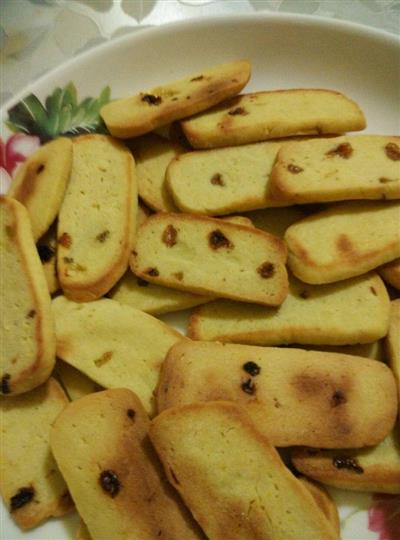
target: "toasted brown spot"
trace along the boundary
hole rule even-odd
[[[38,246],[37,244],[37,249],[40,259],[42,262],[46,262],[50,261],[55,254],[55,250],[49,246],[44,244],[39,244]]]
[[[36,311],[33,309],[31,309],[27,314],[27,318],[34,318],[36,315]]]
[[[370,288],[370,292],[371,291],[373,295],[377,296],[377,293],[375,288],[371,286]]]
[[[159,270],[158,272],[157,268],[148,268],[144,273],[150,276],[156,277],[159,276]]]
[[[344,234],[341,234],[338,238],[336,242],[336,244],[338,251],[345,253],[349,253],[354,251],[354,248],[352,243],[348,236]]]
[[[208,239],[210,247],[215,250],[223,247],[229,249],[233,248],[233,245],[227,237],[218,229],[213,231],[208,235]]]
[[[327,152],[326,153],[327,156],[332,157],[337,155],[338,156],[344,159],[349,159],[353,152],[353,149],[350,143],[346,142],[340,144],[336,147]]]
[[[97,367],[100,367],[106,363],[112,358],[113,354],[113,352],[112,351],[108,351],[104,353],[103,353],[101,357],[95,360],[94,362]]]
[[[192,82],[196,81],[200,81],[204,79],[204,76],[203,75],[199,75],[199,76],[194,77],[191,79],[189,80]]]
[[[336,407],[347,402],[347,400],[343,391],[339,390],[336,390],[333,394],[331,400],[331,405],[332,407]]]
[[[35,491],[33,487],[29,486],[30,487],[21,487],[15,495],[11,497],[10,502],[10,511],[12,512],[22,507],[31,502],[35,495]]]
[[[319,378],[319,377],[306,374],[301,374],[295,376],[292,381],[293,385],[300,395],[315,395],[320,393],[324,388],[324,381]]]
[[[160,96],[158,96],[150,94],[145,94],[143,95],[142,96],[141,101],[148,103],[150,105],[158,105],[161,103],[162,99]]]
[[[357,459],[346,456],[338,456],[333,459],[333,464],[335,468],[340,469],[345,469],[349,470],[358,474],[363,474],[364,470],[359,464],[357,460]]]
[[[399,146],[395,143],[391,142],[392,143],[388,143],[385,147],[385,152],[388,158],[394,161],[396,161],[400,160],[400,150]]]
[[[167,226],[162,235],[162,240],[164,244],[168,247],[173,247],[177,242],[177,231],[171,224]]]
[[[139,277],[137,277],[137,282],[138,286],[143,287],[145,287],[149,285],[149,283],[141,278]]]
[[[387,183],[394,182],[398,181],[398,179],[392,179],[385,177],[380,177],[379,180],[379,182],[383,184]]]
[[[178,281],[182,281],[184,276],[183,272],[175,272],[177,273],[173,273],[173,275]]]
[[[14,237],[15,233],[15,231],[13,227],[9,225],[6,225],[5,228],[5,232],[8,238],[12,239]]]
[[[246,393],[252,395],[254,394],[256,390],[256,386],[254,382],[251,378],[250,378],[245,381],[241,383],[241,389]]]
[[[69,264],[73,263],[74,261],[75,260],[71,257],[63,257],[63,259],[64,263]]]
[[[264,279],[267,279],[273,276],[275,272],[275,268],[273,264],[269,262],[264,262],[264,263],[260,265],[257,269],[258,274]]]
[[[171,477],[172,477],[175,484],[180,485],[180,483],[174,472],[172,468],[169,468],[169,473],[170,471]]]
[[[103,490],[109,494],[113,498],[118,494],[121,488],[120,482],[115,472],[111,470],[104,470],[100,475],[99,482]]]
[[[228,114],[232,116],[241,115],[248,115],[249,113],[242,107],[236,107],[236,108],[228,112]]]
[[[100,233],[96,236],[96,240],[102,243],[104,243],[107,238],[109,237],[110,233],[110,231],[108,230],[104,230],[104,231]]]
[[[10,384],[11,375],[7,373],[2,376],[1,381],[0,388],[0,392],[3,394],[7,394],[11,393]]]
[[[303,299],[308,299],[310,297],[310,293],[306,290],[304,290],[299,293],[299,297],[301,297]]]
[[[128,409],[127,411],[127,415],[130,419],[134,419],[136,415],[136,412],[132,409]]]
[[[70,235],[66,232],[65,232],[59,237],[58,242],[59,244],[66,248],[68,248],[70,247],[72,243],[72,239]]]
[[[211,177],[210,181],[212,185],[215,185],[224,186],[225,184],[220,173],[216,173]]]
[[[300,167],[294,164],[289,164],[287,167],[288,171],[294,174],[297,174],[303,171],[303,168]]]

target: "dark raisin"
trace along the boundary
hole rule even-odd
[[[351,458],[346,456],[339,456],[333,459],[333,465],[338,469],[347,469],[354,472],[358,474],[362,474],[365,470],[360,466],[358,462],[355,458]]]
[[[45,168],[44,164],[40,164],[37,168],[36,170],[36,174],[40,174]]]
[[[4,374],[1,380],[1,382],[0,389],[2,394],[7,394],[11,393],[10,386],[9,387],[11,376],[11,375],[7,373],[5,374]]]
[[[395,143],[391,142],[392,143],[388,143],[385,147],[385,152],[388,158],[394,161],[396,161],[400,160],[400,150],[399,146]]]
[[[377,296],[377,293],[375,288],[371,286],[370,288],[370,292],[371,291],[373,295]]]
[[[19,489],[19,490],[10,500],[10,508],[11,512],[16,510],[22,507],[31,502],[34,496],[35,492],[34,487],[24,487]]]
[[[302,168],[298,166],[293,164],[289,164],[287,167],[288,171],[294,174],[297,174],[303,171],[303,169]]]
[[[34,309],[30,310],[27,314],[27,318],[34,318],[36,314],[36,311]]]
[[[136,414],[136,412],[132,409],[128,409],[127,411],[127,415],[130,419],[134,419]]]
[[[149,283],[141,278],[139,277],[137,277],[137,282],[138,286],[143,287],[145,287],[149,285]]]
[[[204,76],[202,75],[198,75],[200,76],[193,77],[191,80],[192,82],[195,81],[200,81],[204,79]]]
[[[308,299],[310,297],[310,293],[308,291],[304,290],[300,292],[299,295],[302,299]]]
[[[96,240],[102,243],[104,243],[107,238],[109,237],[110,233],[110,231],[108,230],[104,230],[104,231],[100,233],[96,236]]]
[[[269,262],[265,262],[257,268],[257,271],[262,278],[267,279],[273,276],[275,272],[275,269],[273,264]]]
[[[255,362],[251,361],[247,361],[243,366],[243,369],[252,376],[255,376],[259,374],[261,370],[260,366],[258,366]]]
[[[396,181],[396,179],[392,179],[385,177],[380,177],[379,180],[379,182],[383,184],[388,183],[395,181]]]
[[[66,248],[68,248],[70,247],[72,243],[72,239],[70,235],[69,234],[65,232],[59,237],[58,242],[61,245]]]
[[[225,184],[220,173],[215,173],[211,178],[210,180],[211,184],[215,185],[224,186]]]
[[[74,259],[71,257],[63,257],[63,262],[67,264],[70,264],[74,262]]]
[[[164,244],[168,247],[173,247],[177,242],[177,231],[171,224],[167,226],[162,235],[162,240]]]
[[[157,268],[150,268],[145,271],[145,272],[147,275],[155,277],[159,276],[159,270],[158,272]]]
[[[242,107],[238,107],[228,112],[228,114],[232,116],[239,115],[248,115],[249,113]]]
[[[51,259],[55,254],[55,250],[49,246],[44,244],[40,244],[37,246],[37,250],[41,261],[43,262],[47,262],[51,260]]]
[[[111,470],[104,470],[100,475],[99,481],[102,488],[113,498],[118,494],[121,488],[120,482],[116,474]]]
[[[180,483],[175,474],[173,470],[172,469],[171,467],[169,470],[172,477],[174,481],[177,485],[180,485]]]
[[[250,378],[241,384],[241,388],[244,392],[249,394],[252,395],[255,393],[256,387],[254,381]]]
[[[183,272],[175,272],[177,273],[173,273],[173,275],[178,281],[182,281],[184,276]]]
[[[346,403],[347,400],[344,394],[341,390],[336,390],[333,394],[331,399],[331,403],[332,407],[336,407],[344,403]]]
[[[327,156],[336,156],[336,155],[344,159],[349,159],[353,152],[353,149],[350,143],[346,142],[340,144],[336,147],[326,153]]]
[[[214,230],[208,235],[209,243],[210,247],[215,250],[224,247],[228,248],[228,249],[233,247],[233,245],[225,235],[219,230]]]
[[[161,103],[162,99],[160,96],[156,96],[151,94],[144,94],[141,99],[142,101],[147,103],[150,105],[158,105]]]

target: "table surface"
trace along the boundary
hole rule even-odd
[[[0,41],[1,69],[0,103],[4,102],[35,79],[74,56],[98,44],[145,27],[160,25],[169,22],[203,16],[231,14],[249,14],[259,12],[307,14],[360,23],[400,35],[400,0],[1,0]]]

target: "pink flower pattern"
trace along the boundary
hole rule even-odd
[[[368,511],[368,526],[369,530],[379,533],[379,540],[400,540],[400,495],[378,494],[374,494],[372,505]]]
[[[39,137],[20,133],[16,133],[7,139],[4,143],[0,137],[0,173],[1,187],[0,192],[6,192],[12,180],[13,175],[15,172],[18,165],[24,161],[40,146],[40,141]]]

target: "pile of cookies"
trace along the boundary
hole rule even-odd
[[[238,95],[250,78],[251,64],[243,59],[218,66],[105,106],[100,112],[111,135],[91,134],[48,142],[22,164],[7,196],[0,198],[2,267],[1,435],[0,492],[18,526],[30,529],[52,516],[60,516],[76,508],[83,521],[75,539],[110,540],[196,539],[335,540],[341,535],[337,509],[322,484],[353,490],[400,493],[399,412],[400,372],[400,137],[385,135],[346,135],[365,128],[365,118],[357,104],[337,91],[316,89],[273,90]],[[155,316],[191,308],[186,337]]]

